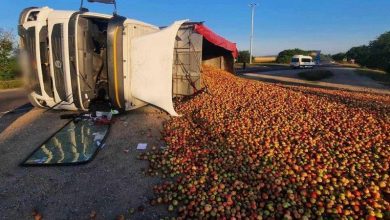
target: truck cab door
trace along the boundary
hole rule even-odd
[[[182,21],[178,21],[166,28],[157,32],[138,37],[133,39],[130,47],[131,53],[131,60],[130,64],[131,76],[131,89],[132,95],[138,99],[156,106],[166,111],[173,116],[179,116],[174,109],[173,103],[172,74],[173,70],[174,52],[176,37],[179,29],[186,20]]]

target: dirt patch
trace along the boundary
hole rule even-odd
[[[113,219],[122,213],[126,218],[137,219],[157,219],[162,215],[166,215],[164,206],[154,207],[149,204],[149,199],[153,197],[152,186],[162,180],[144,175],[148,162],[138,160],[137,157],[140,152],[135,148],[139,142],[148,143],[148,150],[153,146],[160,147],[164,145],[161,138],[162,123],[170,116],[152,107],[147,107],[125,114],[118,117],[108,136],[105,147],[101,150],[93,161],[86,165],[63,167],[20,167],[19,163],[48,137],[64,125],[68,121],[59,119],[62,112],[50,112],[44,113],[37,111],[30,112],[22,119],[12,126],[16,132],[0,140],[0,210],[3,219],[26,219],[31,218],[33,209],[37,209],[43,215],[44,219],[88,219],[91,212],[95,210],[98,219]],[[33,121],[23,121],[34,117]],[[135,213],[130,214],[134,209]]]

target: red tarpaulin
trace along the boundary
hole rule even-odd
[[[236,43],[233,43],[222,37],[212,31],[212,30],[201,24],[196,24],[195,27],[195,31],[200,34],[206,39],[210,42],[217,46],[221,47],[227,50],[232,52],[233,57],[236,58],[238,57],[238,52],[237,48]]]

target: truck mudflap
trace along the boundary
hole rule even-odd
[[[131,91],[133,96],[143,101],[159,107],[163,109],[173,116],[178,116],[174,108],[172,97],[172,78],[175,42],[178,31],[182,24],[188,20],[182,20],[174,23],[170,26],[158,32],[133,39],[131,45],[131,71],[132,75],[131,80]]]
[[[120,110],[124,111],[126,107],[125,103],[124,90],[124,84],[123,61],[123,37],[124,23],[127,18],[116,15],[109,21],[107,33],[108,34],[107,39],[107,57],[108,61],[107,65],[108,69],[109,94],[110,100],[114,107]]]

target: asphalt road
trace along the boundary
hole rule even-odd
[[[0,112],[4,112],[12,110],[21,106],[29,102],[27,98],[27,94],[24,89],[11,89],[7,90],[0,90]]]
[[[248,67],[245,69],[240,68],[236,69],[236,72],[240,74],[247,73],[256,73],[272,71],[285,70],[291,69],[289,68],[291,67],[284,65],[257,65],[259,66],[252,67]]]
[[[148,143],[147,151],[154,147],[164,147],[164,143],[161,138],[162,123],[170,117],[160,110],[149,106],[117,116],[106,141],[105,146],[90,163],[78,166],[52,167],[24,167],[18,166],[24,159],[69,120],[61,120],[59,116],[70,112],[62,111],[45,111],[45,109],[34,108],[30,105],[25,92],[20,89],[0,91],[0,165],[0,207],[1,219],[32,219],[32,210],[37,210],[42,214],[44,219],[90,219],[90,212],[96,212],[96,219],[114,219],[122,213],[127,219],[159,219],[163,216],[169,216],[164,206],[152,206],[149,201],[153,198],[152,186],[162,182],[160,178],[144,175],[148,168],[148,162],[136,158],[142,151],[136,149],[138,143]]]
[[[60,119],[61,114],[70,113],[59,111],[46,111],[43,109],[35,108],[18,118],[4,131],[0,135],[0,219],[33,219],[32,214],[34,209],[41,213],[44,219],[66,220],[71,219],[89,219],[92,211],[96,212],[96,220],[105,219],[114,219],[122,213],[126,219],[144,220],[151,219],[160,219],[164,216],[170,216],[165,206],[152,206],[149,201],[154,197],[152,189],[154,185],[165,181],[157,177],[144,174],[148,169],[147,161],[137,159],[138,155],[144,151],[136,150],[138,143],[148,143],[147,150],[165,146],[161,136],[162,124],[169,118],[168,114],[149,106],[120,115],[116,117],[106,141],[105,146],[90,163],[76,166],[42,167],[24,167],[18,166],[25,158],[68,121]]]
[[[0,133],[5,129],[14,121],[22,115],[32,109],[32,107],[28,100],[26,91],[23,89],[10,89],[8,90],[0,90]]]
[[[304,71],[300,69],[273,69],[269,71],[250,71],[242,73],[243,77],[269,82],[273,82],[291,85],[299,85],[317,87],[322,87],[334,89],[344,89],[356,91],[365,91],[370,92],[390,94],[390,89],[389,87],[367,77],[359,75],[355,72],[355,68],[350,68],[335,66],[323,66],[319,68],[322,69],[331,70],[334,75],[331,77],[323,80],[317,81],[309,81],[302,79],[298,76],[298,73]]]

